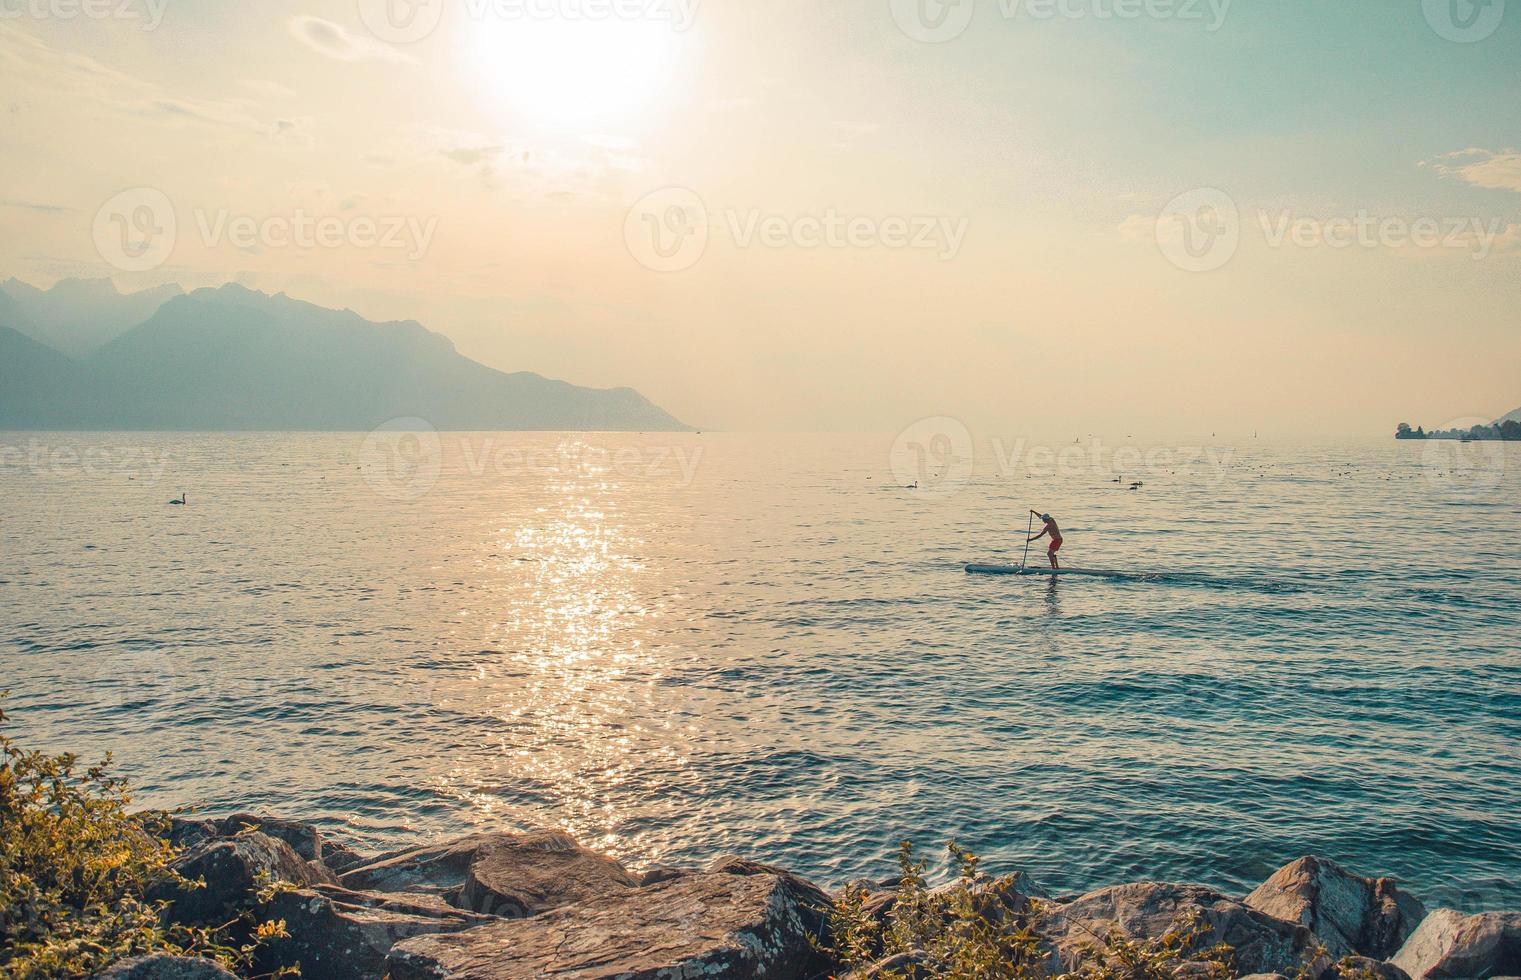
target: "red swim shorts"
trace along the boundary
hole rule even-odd
[[[1061,546],[1063,542],[1062,539],[1052,539],[1048,548],[1048,553],[1054,554]]]

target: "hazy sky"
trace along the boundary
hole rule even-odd
[[[950,415],[998,432],[1381,434],[1403,419],[1434,426],[1462,416],[1495,417],[1521,403],[1521,2],[1472,7],[1467,0],[906,0],[260,0],[0,0],[1,272],[43,284],[67,275],[112,275],[124,289],[174,281],[193,287],[232,280],[385,319],[417,318],[484,362],[594,385],[631,384],[681,418],[710,427],[893,430],[923,416]]]

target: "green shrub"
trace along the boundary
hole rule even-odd
[[[122,958],[154,953],[211,957],[229,968],[246,967],[256,943],[284,931],[281,923],[248,923],[255,944],[232,947],[225,938],[234,922],[212,930],[185,928],[160,921],[163,904],[146,897],[154,884],[169,881],[188,888],[205,884],[183,880],[170,866],[180,854],[167,840],[168,815],[129,813],[130,797],[126,780],[106,775],[110,760],[81,770],[74,754],[51,755],[22,749],[0,732],[0,980],[87,976]],[[0,725],[8,719],[0,709]]]
[[[1221,946],[1198,952],[1199,921],[1185,918],[1157,940],[1131,940],[1117,932],[1095,939],[1086,962],[1073,974],[1052,974],[1048,954],[1029,922],[1042,908],[1035,899],[1022,909],[1008,908],[979,871],[976,856],[952,843],[947,847],[959,873],[949,885],[931,890],[926,883],[924,861],[914,859],[911,843],[903,842],[898,853],[899,882],[884,916],[872,911],[883,904],[858,885],[847,885],[830,908],[831,945],[827,948],[843,976],[896,956],[902,963],[874,973],[876,980],[1168,980],[1182,963],[1197,964],[1193,977],[1232,977],[1229,948]]]

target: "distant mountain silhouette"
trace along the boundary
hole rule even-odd
[[[72,395],[78,389],[79,366],[60,353],[5,325],[5,303],[0,299],[0,428],[50,428],[77,409]]]
[[[0,356],[17,363],[0,374],[0,379],[29,372],[53,380],[44,388],[36,384],[0,400],[0,428],[367,431],[393,419],[417,417],[442,430],[683,430],[688,428],[630,388],[588,389],[529,373],[502,373],[457,354],[450,340],[411,321],[375,324],[350,311],[329,310],[279,294],[273,296],[230,285],[171,298],[146,320],[80,361],[70,361],[11,330],[1,339]]]
[[[1499,425],[1509,421],[1513,421],[1521,423],[1521,407],[1497,419],[1494,424]]]
[[[167,285],[129,294],[122,294],[110,279],[63,279],[45,291],[13,278],[0,285],[0,324],[9,326],[71,357],[83,357],[146,320],[165,302],[184,293],[178,285]]]

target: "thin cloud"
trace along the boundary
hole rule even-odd
[[[476,147],[461,147],[441,151],[446,158],[463,166],[471,166],[494,160],[502,154],[504,147],[500,145]]]
[[[336,23],[310,15],[297,15],[288,24],[292,35],[313,50],[328,57],[345,62],[359,62],[373,60],[416,65],[415,60],[389,45],[351,33]]]
[[[7,199],[0,199],[0,207],[44,213],[65,213],[75,209],[57,205]]]
[[[1436,160],[1421,164],[1442,176],[1457,179],[1481,188],[1505,190],[1521,193],[1521,151],[1514,149],[1495,151],[1477,148],[1470,148],[1442,155]]]

